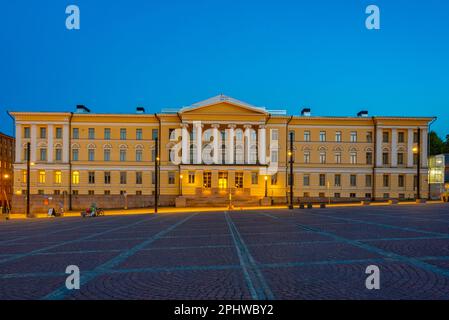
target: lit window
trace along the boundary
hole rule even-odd
[[[44,171],[39,171],[39,183],[41,184],[45,184],[46,182],[46,172]]]
[[[56,171],[55,174],[55,184],[61,184],[62,182],[62,172],[60,171]]]
[[[72,184],[76,184],[75,185],[79,184],[80,179],[80,175],[79,171],[74,171],[72,174]]]

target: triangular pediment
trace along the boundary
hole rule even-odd
[[[188,107],[183,108],[180,113],[184,115],[197,114],[206,114],[210,115],[215,114],[240,115],[238,114],[247,115],[268,115],[267,111],[263,108],[257,107],[249,104],[227,96],[223,95],[219,95],[209,99],[196,103]]]

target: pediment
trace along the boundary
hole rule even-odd
[[[179,112],[184,115],[204,114],[211,115],[266,115],[268,114],[266,110],[262,108],[256,107],[232,98],[221,95],[203,101],[195,104],[189,107],[184,108]]]

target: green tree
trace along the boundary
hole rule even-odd
[[[444,141],[439,137],[435,131],[431,131],[429,134],[429,149],[430,155],[435,155],[443,153],[446,146],[449,146],[448,144],[449,140],[448,141],[449,135],[447,135],[446,140],[446,142],[442,142]]]
[[[449,134],[447,135],[446,136],[446,140],[443,145],[442,152],[443,153],[449,153]]]

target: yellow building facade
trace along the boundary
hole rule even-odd
[[[289,165],[290,133],[293,137],[293,192],[295,201],[358,201],[362,199],[413,199],[416,194],[417,153],[420,152],[420,175],[421,197],[426,199],[428,190],[427,175],[427,133],[432,117],[369,117],[364,113],[351,117],[314,117],[306,109],[299,115],[289,116],[282,112],[266,110],[226,96],[221,95],[178,110],[151,114],[140,111],[133,114],[95,114],[80,106],[75,112],[10,112],[15,119],[16,137],[13,210],[22,212],[27,183],[27,143],[30,143],[30,186],[32,205],[38,212],[48,200],[63,203],[66,208],[79,209],[92,202],[106,208],[152,206],[155,189],[155,160],[159,159],[160,169],[159,180],[161,205],[179,205],[194,206],[227,204],[230,198],[237,205],[257,205],[268,198],[273,203],[286,203],[289,191]],[[154,148],[157,137],[159,149]]]

